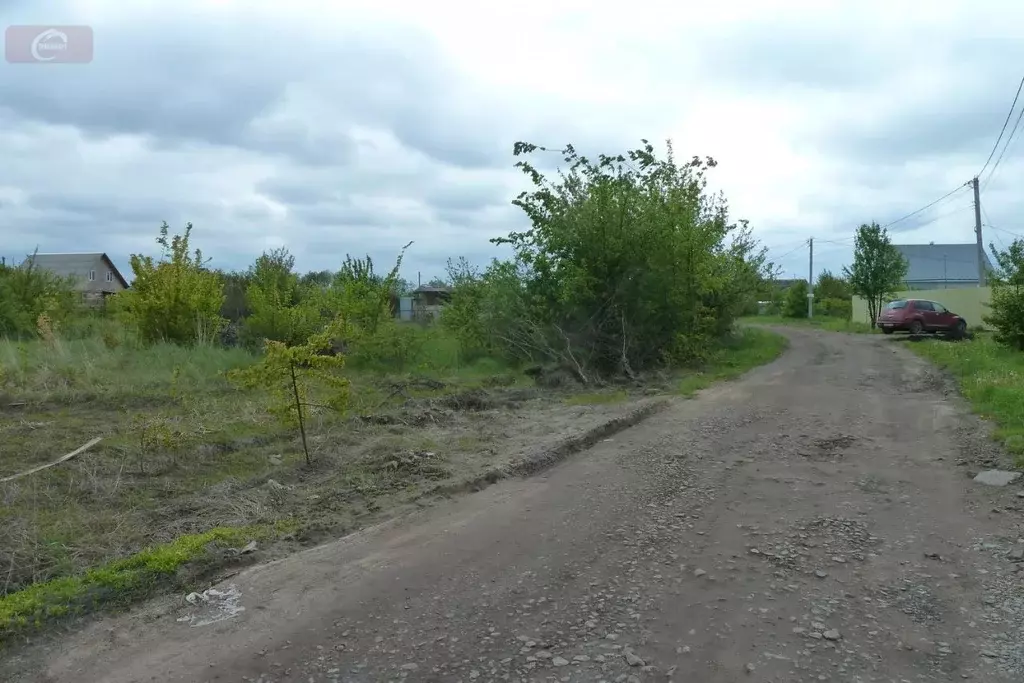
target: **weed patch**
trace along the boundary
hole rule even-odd
[[[166,588],[185,566],[200,559],[216,548],[239,548],[252,540],[263,539],[285,530],[287,526],[283,524],[268,528],[214,528],[204,533],[184,536],[166,544],[149,547],[129,557],[109,563],[79,575],[59,578],[35,584],[17,592],[0,597],[0,644],[15,635],[42,627],[47,621],[84,614],[99,608],[123,605],[151,594],[159,587]]]
[[[811,319],[803,318],[793,318],[776,315],[761,315],[741,318],[740,322],[749,324],[770,325],[780,325],[813,328],[837,332],[872,334],[878,332],[867,323],[854,321],[844,318],[824,316],[817,316]]]
[[[1024,354],[999,345],[989,335],[978,335],[974,340],[946,343],[936,340],[907,344],[907,348],[949,372],[955,379],[962,395],[968,400],[975,412],[996,425],[995,435],[1015,457],[1018,466],[1024,467]]]
[[[678,385],[678,392],[685,396],[689,396],[715,382],[733,379],[758,366],[771,362],[781,355],[788,346],[788,342],[783,336],[767,330],[752,328],[741,328],[706,364],[699,369],[683,376]]]

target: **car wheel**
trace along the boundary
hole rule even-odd
[[[887,335],[891,335],[894,331],[890,328],[882,328],[882,330],[883,334]]]
[[[965,321],[961,320],[956,323],[953,329],[953,339],[963,339],[966,335],[966,330],[967,326]]]
[[[910,335],[920,335],[923,330],[923,326],[921,320],[914,320],[910,324],[909,329]]]

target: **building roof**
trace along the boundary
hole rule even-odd
[[[419,287],[412,292],[415,293],[438,293],[449,294],[453,291],[451,287],[443,286],[441,287],[424,285]]]
[[[908,283],[919,282],[977,282],[979,278],[977,245],[973,243],[960,244],[893,245],[907,259],[909,266],[905,279]],[[984,259],[986,268],[992,271],[992,265],[986,252]]]
[[[105,253],[97,252],[93,253],[39,253],[27,255],[25,265],[30,262],[39,267],[61,276],[84,275],[84,271],[92,266],[97,259],[102,259],[110,269],[114,276],[124,288],[128,288],[129,284],[119,271],[112,261]]]

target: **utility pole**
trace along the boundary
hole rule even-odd
[[[813,317],[813,295],[814,284],[813,275],[814,271],[813,266],[813,237],[811,237],[808,242],[809,246],[809,270],[808,291],[807,295],[808,299],[808,317],[809,319]]]
[[[986,283],[985,262],[985,255],[983,243],[980,198],[979,181],[978,177],[974,177],[971,182],[973,187],[974,199],[975,226],[977,250],[978,287],[984,287]]]

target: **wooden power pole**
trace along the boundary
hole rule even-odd
[[[974,177],[971,182],[973,188],[974,198],[975,227],[977,251],[978,283],[979,288],[986,285],[985,259],[985,255],[983,242],[979,182],[978,177]]]

